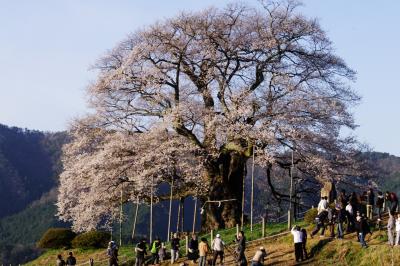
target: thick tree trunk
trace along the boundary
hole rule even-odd
[[[211,167],[209,167],[208,173],[210,180],[210,186],[208,198],[202,200],[204,201],[234,200],[232,201],[221,202],[220,207],[218,203],[205,203],[204,212],[202,218],[202,230],[207,231],[213,229],[229,228],[241,223],[243,182],[247,157],[241,153],[234,151],[222,153],[217,162],[213,163]]]

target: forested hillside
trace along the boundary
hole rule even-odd
[[[46,230],[51,227],[63,227],[69,225],[58,221],[56,215],[57,178],[61,168],[60,155],[62,146],[67,140],[67,133],[45,133],[0,125],[0,261],[16,263],[31,259],[40,253],[35,247],[35,243]],[[289,174],[282,172],[273,172],[270,181],[275,193],[273,194],[264,169],[256,167],[255,172],[255,216],[256,220],[263,216],[268,215],[274,217],[285,213],[287,209],[285,197],[289,180]],[[400,158],[386,153],[371,152],[364,155],[381,169],[375,181],[384,190],[392,190],[400,193]],[[310,206],[317,203],[319,187],[314,184],[299,184],[298,187],[300,203],[304,205],[301,211]],[[164,203],[155,207],[155,234],[165,239],[167,231],[168,204]],[[128,242],[132,232],[133,212],[133,205],[127,205],[124,209],[123,238]],[[148,231],[148,207],[140,206],[136,235],[146,235]],[[190,197],[185,201],[183,230],[188,231],[192,229],[193,212],[194,200]],[[249,163],[245,189],[246,199],[246,213],[249,213],[250,201],[250,165]],[[174,202],[172,212],[172,231],[177,230],[178,202]],[[119,233],[119,225],[115,224],[115,231]],[[349,186],[348,191],[355,189]]]
[[[66,133],[45,133],[12,127],[8,127],[0,124],[0,218],[7,216],[22,210],[28,206],[33,201],[38,199],[56,185],[57,181],[57,175],[60,169],[60,159],[61,147],[66,141]]]

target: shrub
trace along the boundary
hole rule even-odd
[[[310,209],[305,213],[304,220],[307,224],[311,224],[315,221],[315,217],[316,218],[318,213],[317,208],[312,208]]]
[[[75,248],[106,248],[110,239],[110,234],[106,232],[94,231],[90,231],[85,233],[84,233],[77,236],[72,240],[72,246]]]
[[[37,244],[38,248],[61,248],[65,247],[68,248],[71,246],[71,242],[74,238],[77,235],[69,229],[65,228],[49,228],[43,235]]]

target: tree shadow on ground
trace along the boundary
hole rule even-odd
[[[317,244],[312,247],[309,253],[309,258],[312,258],[322,250],[324,246],[333,240],[332,238],[326,238],[328,239],[323,239],[318,242]]]

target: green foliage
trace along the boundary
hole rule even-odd
[[[76,234],[69,229],[63,228],[49,228],[42,237],[37,244],[38,247],[43,248],[57,248],[70,247],[71,245],[71,241],[75,238]]]
[[[91,231],[78,235],[74,238],[72,242],[72,246],[75,248],[106,248],[111,236],[108,232],[94,231]]]
[[[318,212],[316,208],[311,208],[313,209],[309,209],[305,214],[304,218],[304,222],[307,224],[312,224],[317,216]]]

